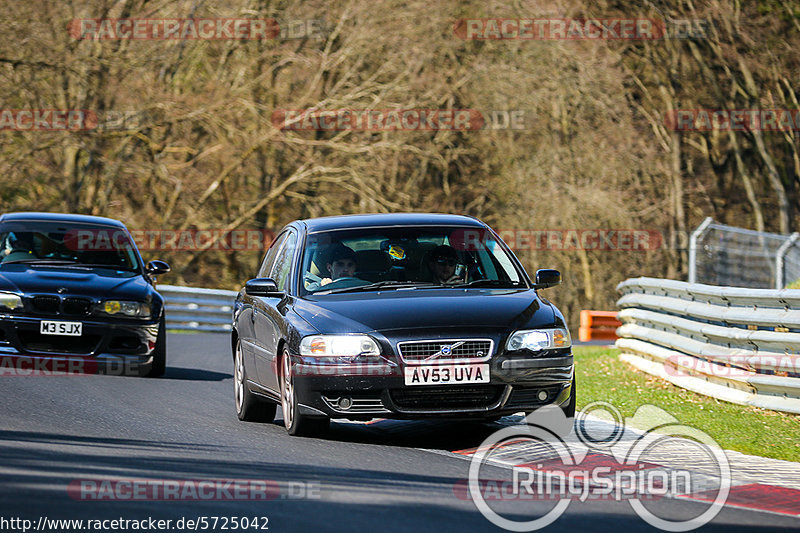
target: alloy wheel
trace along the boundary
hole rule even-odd
[[[242,352],[240,343],[237,343],[234,368],[235,374],[234,385],[235,393],[235,397],[237,412],[241,413],[244,403],[244,389],[245,385],[244,380],[244,366]]]
[[[291,359],[288,352],[284,352],[282,359],[283,380],[282,395],[282,405],[284,424],[287,429],[291,428],[293,423],[295,414],[294,412],[295,408],[294,389],[293,381],[291,371]]]

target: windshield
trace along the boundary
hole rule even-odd
[[[0,265],[19,263],[71,265],[99,267],[137,271],[141,269],[135,247],[127,231],[118,227],[77,224],[66,221],[60,222],[33,222],[25,221],[0,225]]]
[[[313,233],[308,235],[303,252],[302,265],[301,293],[327,293],[412,287],[514,287],[525,286],[522,275],[517,269],[513,260],[489,231],[478,227],[441,227],[366,228]]]

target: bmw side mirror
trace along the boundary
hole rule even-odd
[[[536,271],[534,288],[538,289],[542,289],[555,286],[561,283],[561,275],[558,270],[550,269],[540,269]]]
[[[155,276],[167,273],[170,271],[170,266],[165,262],[157,260],[149,262],[146,267],[146,271],[150,276]]]
[[[250,296],[273,297],[283,297],[284,293],[279,289],[276,282],[270,278],[253,278],[255,279],[248,280],[245,285],[245,293]]]

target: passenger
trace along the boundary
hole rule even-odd
[[[451,247],[447,245],[440,245],[432,250],[429,258],[428,267],[433,277],[433,281],[442,284],[450,284],[462,281],[455,271],[459,260],[457,252]]]

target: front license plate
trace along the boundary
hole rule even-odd
[[[466,365],[430,366],[422,366],[406,367],[404,373],[405,385],[409,386],[422,385],[472,384],[479,383],[490,383],[489,364],[468,364]]]
[[[41,321],[40,326],[40,333],[48,335],[75,336],[82,336],[82,322],[48,321]]]

